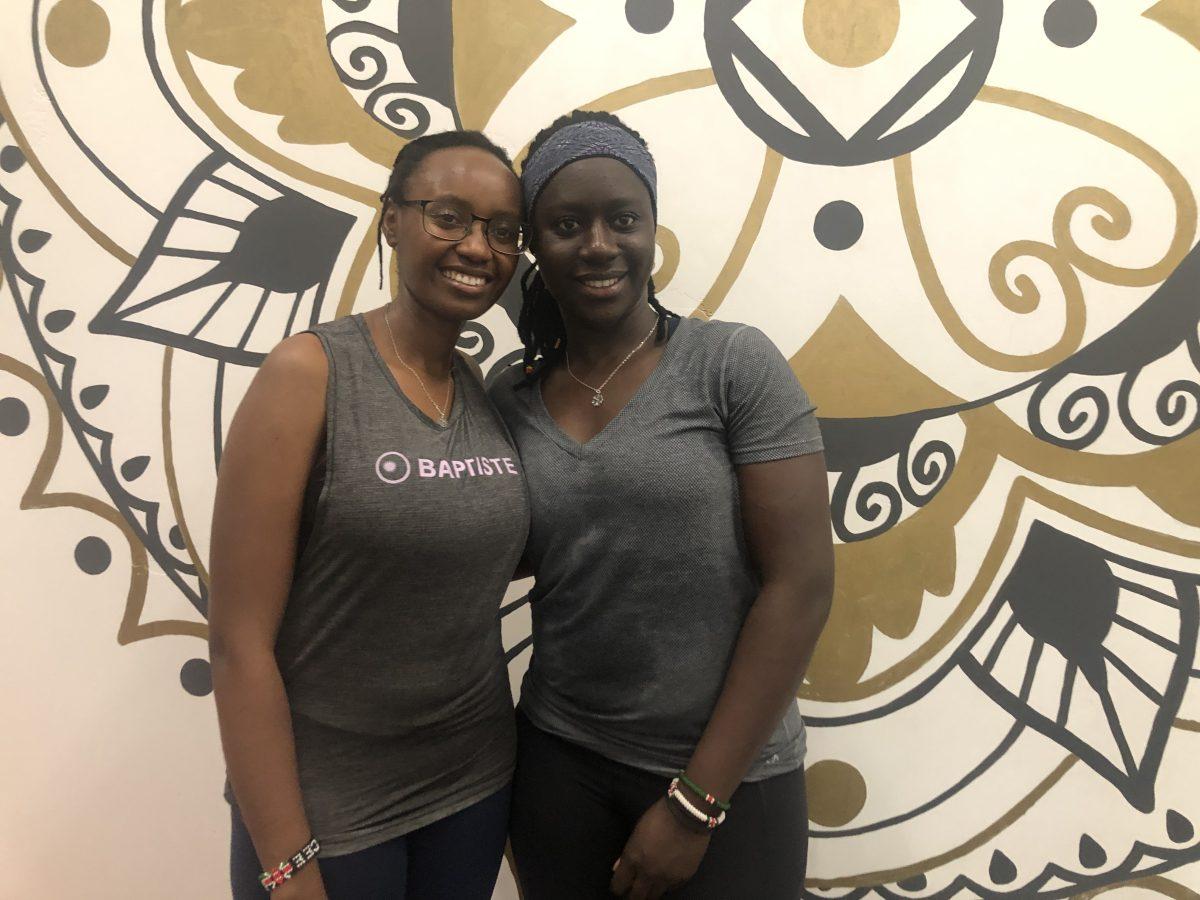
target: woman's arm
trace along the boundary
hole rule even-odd
[[[690,779],[716,796],[726,800],[738,786],[795,697],[827,617],[832,599],[834,569],[826,471],[823,454],[818,453],[787,459],[741,466],[738,470],[743,525],[747,546],[760,578],[760,591],[743,625],[721,695],[687,769]]]
[[[327,363],[318,339],[309,333],[286,339],[270,354],[255,377],[231,424],[221,461],[214,508],[211,549],[210,650],[214,694],[229,777],[242,816],[265,870],[295,854],[312,837],[300,794],[289,705],[273,650],[291,583],[302,498],[324,424]],[[315,860],[274,893],[281,899],[326,897]]]
[[[744,534],[760,580],[760,591],[741,629],[719,699],[686,770],[691,780],[720,799],[729,800],[794,699],[830,609],[833,585],[833,555],[824,454],[813,454],[737,467]],[[636,897],[653,897],[694,875],[707,847],[707,836],[687,832],[675,819],[663,799],[650,808],[639,823],[624,850],[613,883],[614,891]]]

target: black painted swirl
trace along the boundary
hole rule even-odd
[[[864,532],[855,532],[851,530],[846,520],[848,502],[856,479],[861,469],[842,472],[835,485],[831,499],[832,522],[835,533],[841,541],[848,543],[867,539],[881,534],[898,523],[903,511],[903,501],[899,492],[892,484],[880,481],[869,482],[854,494],[854,509],[858,516],[872,525]]]
[[[476,321],[467,321],[455,347],[470,354],[477,364],[482,366],[485,361],[489,359],[495,348],[495,340],[489,329],[481,323]]]
[[[1051,433],[1043,424],[1042,411],[1047,394],[1062,380],[1047,380],[1038,385],[1031,398],[1028,409],[1028,419],[1031,432],[1041,440],[1069,449],[1083,449],[1095,442],[1106,427],[1110,416],[1110,400],[1102,388],[1092,384],[1084,385],[1072,391],[1058,408],[1056,418],[1060,434]]]
[[[334,42],[346,35],[373,37],[399,48],[398,36],[385,28],[370,23],[348,22],[333,28],[327,35],[327,49],[342,82],[351,88],[360,89],[374,88],[384,81],[388,68],[386,55],[380,47],[365,43],[356,47],[348,53],[349,71],[339,60],[334,52]]]
[[[387,84],[376,89],[368,98],[364,107],[371,115],[399,136],[407,138],[413,138],[423,135],[428,129],[432,119],[428,104],[412,91],[417,86],[410,84]],[[394,94],[398,95],[385,102],[385,98]],[[380,104],[384,108],[379,112]]]
[[[900,490],[905,500],[918,507],[922,507],[931,500],[949,479],[956,464],[955,450],[943,440],[933,440],[924,444],[910,457],[911,447],[907,447],[901,457],[898,468]],[[914,479],[917,484],[926,489],[923,493],[917,491],[913,483]]]
[[[1169,427],[1174,427],[1184,421],[1190,407],[1194,426],[1196,420],[1200,415],[1200,385],[1191,380],[1180,379],[1166,385],[1156,400],[1156,412],[1161,422]]]
[[[1130,400],[1133,389],[1141,370],[1127,374],[1122,380],[1118,396],[1117,409],[1122,423],[1131,434],[1142,442],[1156,446],[1163,446],[1181,438],[1200,428],[1200,383],[1193,379],[1179,379],[1168,383],[1158,393],[1154,406],[1156,420],[1153,424],[1174,431],[1169,436],[1148,429],[1134,411]]]

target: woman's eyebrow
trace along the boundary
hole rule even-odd
[[[469,200],[454,193],[446,192],[426,198],[413,198],[417,199],[427,199],[433,201],[453,201],[466,207],[478,215],[484,215]],[[501,217],[509,217],[520,219],[521,215],[519,207],[513,206],[492,211],[491,215],[484,218]]]

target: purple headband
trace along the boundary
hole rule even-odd
[[[524,199],[525,219],[531,218],[533,208],[541,192],[553,176],[568,164],[587,158],[606,157],[615,159],[629,166],[645,184],[649,192],[653,211],[657,215],[656,170],[652,155],[635,137],[622,127],[604,121],[584,120],[562,128],[549,137],[523,164],[521,177]]]

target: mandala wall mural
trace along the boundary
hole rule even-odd
[[[14,896],[148,896],[186,861],[197,873],[177,895],[220,897],[226,825],[206,647],[208,525],[225,428],[258,363],[282,337],[387,299],[373,266],[377,197],[403,141],[449,127],[483,128],[518,157],[539,128],[572,107],[616,110],[647,137],[661,171],[658,294],[677,313],[754,323],[776,341],[817,403],[827,446],[839,582],[831,619],[798,700],[810,726],[810,898],[1200,896],[1200,661],[1200,269],[1196,197],[1200,182],[1200,7],[1190,0],[452,0],[19,0],[0,7],[0,398],[0,508],[4,628],[0,654],[9,714],[0,834],[16,847]],[[514,361],[517,296],[513,288],[459,343],[488,371]],[[501,611],[515,685],[529,657],[528,614],[518,585]],[[507,874],[496,896],[516,897]]]

